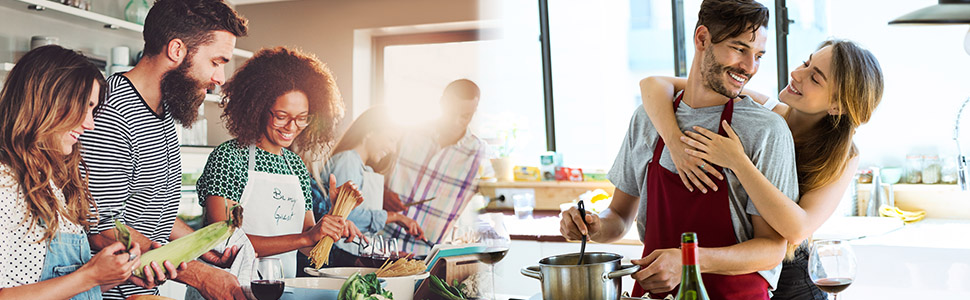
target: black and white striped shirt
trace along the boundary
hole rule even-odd
[[[159,115],[152,111],[130,81],[122,75],[115,75],[108,78],[108,94],[100,113],[95,119],[95,129],[85,132],[80,138],[82,145],[82,154],[86,164],[91,193],[96,201],[98,208],[98,224],[90,229],[95,234],[113,227],[113,218],[123,211],[123,222],[150,239],[164,244],[168,242],[179,205],[181,180],[181,162],[175,122],[163,104],[163,113]],[[104,299],[123,299],[135,294],[157,294],[157,289],[148,290],[129,284],[123,284],[104,293]]]

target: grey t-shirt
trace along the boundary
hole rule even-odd
[[[731,126],[740,138],[746,154],[766,178],[790,199],[798,200],[798,189],[792,136],[785,122],[781,117],[745,96],[742,100],[735,102]],[[609,180],[622,192],[640,198],[636,220],[636,226],[642,241],[645,231],[646,211],[647,167],[651,160],[659,135],[643,109],[640,105],[634,113],[618,154],[608,175]],[[733,172],[725,168],[724,173],[727,178],[733,227],[739,243],[753,238],[753,231],[749,214],[760,215]],[[699,108],[692,108],[682,101],[676,111],[676,119],[682,131],[698,126],[717,132],[723,105]],[[768,281],[773,290],[777,282],[781,267],[780,263],[774,270],[758,272]],[[668,149],[661,153],[660,165],[675,173],[677,172]]]

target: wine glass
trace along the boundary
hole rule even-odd
[[[857,265],[856,258],[852,249],[849,244],[841,240],[823,240],[821,241],[815,241],[812,246],[808,264],[809,275],[814,284],[820,289],[833,295],[832,299],[837,300],[837,294],[847,288],[853,281],[856,274]]]
[[[383,236],[377,233],[375,233],[370,239],[371,243],[371,247],[369,255],[370,258],[377,260],[389,259],[389,257],[384,240]]]
[[[253,268],[253,278],[251,281],[251,289],[254,296],[260,300],[278,300],[282,295],[284,291],[283,271],[279,258],[272,257],[259,258]]]
[[[509,250],[511,245],[511,241],[510,236],[501,219],[502,214],[489,214],[485,215],[480,215],[476,234],[479,238],[478,242],[484,244],[486,248],[479,256],[481,261],[489,265],[489,270],[492,283],[491,288],[491,299],[497,299],[495,295],[496,291],[495,276],[495,265],[505,257]]]

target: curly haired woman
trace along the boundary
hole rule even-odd
[[[197,185],[200,202],[205,209],[206,224],[227,220],[227,208],[239,204],[244,208],[243,226],[259,257],[276,256],[281,258],[285,277],[291,278],[296,276],[296,249],[307,255],[314,245],[326,235],[338,241],[343,236],[350,242],[355,236],[364,237],[354,224],[335,216],[325,216],[315,223],[311,208],[310,174],[301,158],[286,147],[309,145],[326,145],[333,139],[333,129],[343,112],[342,102],[332,75],[324,64],[311,55],[298,50],[280,47],[261,50],[241,67],[224,87],[223,112],[222,117],[230,133],[237,138],[223,143],[212,152]],[[331,179],[331,193],[336,193],[335,182]]]

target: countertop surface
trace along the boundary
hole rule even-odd
[[[851,240],[854,245],[868,245],[949,249],[970,249],[970,238],[967,234],[970,230],[970,220],[934,219],[927,219],[907,225],[897,219],[866,217],[848,217],[832,216],[813,236],[813,240],[838,239]],[[559,217],[547,214],[528,219],[519,219],[514,215],[505,215],[503,221],[513,240],[531,240],[545,242],[565,242],[559,231]],[[636,230],[632,227],[622,239],[613,244],[641,245]]]

